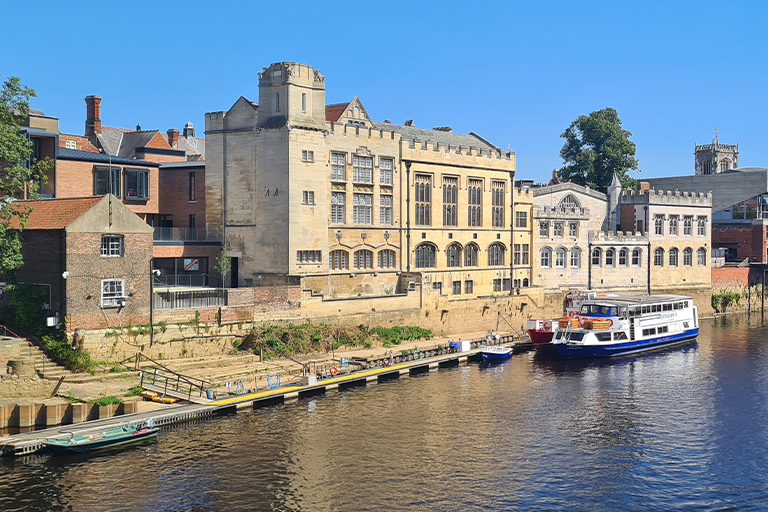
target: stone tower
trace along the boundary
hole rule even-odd
[[[608,225],[603,227],[608,231],[612,231],[617,230],[620,223],[620,201],[622,193],[622,186],[615,173],[614,172],[611,184],[607,187],[608,205],[608,210],[607,215]]]
[[[703,175],[720,173],[738,168],[738,141],[736,145],[719,143],[717,134],[712,143],[703,145],[695,145],[695,175]]]

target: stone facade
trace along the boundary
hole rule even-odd
[[[738,168],[738,157],[739,153],[738,144],[734,145],[728,144],[720,144],[716,136],[711,144],[699,145],[695,145],[695,175],[704,175],[717,174]]]
[[[487,295],[511,291],[512,275],[512,212],[515,154],[503,152],[477,135],[453,135],[448,127],[429,130],[372,121],[357,97],[349,103],[325,106],[325,78],[310,66],[296,63],[275,63],[260,72],[258,105],[241,97],[228,112],[206,113],[206,215],[208,226],[223,229],[227,252],[238,261],[236,285],[249,286],[265,278],[301,276],[304,288],[326,297],[388,294],[397,292],[398,273],[416,271],[422,272],[424,285],[443,297]]]

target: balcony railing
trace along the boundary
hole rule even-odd
[[[217,229],[197,228],[158,227],[154,228],[154,241],[159,242],[221,242],[221,231]]]
[[[169,273],[167,274],[162,274],[154,278],[154,287],[209,287],[209,276],[206,274],[175,274]]]
[[[154,296],[154,309],[200,308],[215,306],[227,306],[227,294],[226,290],[220,289],[208,289],[206,290],[193,290],[195,291],[184,290],[176,291],[172,290],[160,291],[155,291]]]

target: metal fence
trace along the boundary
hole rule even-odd
[[[174,241],[178,242],[195,241],[221,241],[221,231],[216,229],[197,228],[156,227],[154,230],[154,241]]]
[[[155,291],[154,296],[154,309],[169,309],[198,308],[216,306],[227,306],[227,295],[226,290],[220,289],[209,289],[207,290],[184,290],[176,291],[172,290],[160,291]]]
[[[154,286],[159,287],[169,286],[182,287],[207,287],[209,284],[209,278],[208,274],[175,274],[170,273],[166,274],[162,274],[154,278]]]

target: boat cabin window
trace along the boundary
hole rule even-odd
[[[611,333],[609,332],[604,332],[602,333],[596,333],[596,337],[598,341],[611,341]]]
[[[560,339],[562,335],[562,331],[557,331],[555,334],[554,339],[558,340],[559,339]]]
[[[657,329],[658,334],[667,333],[669,329],[669,327],[667,326],[662,326]]]
[[[683,327],[687,329],[688,327],[689,329],[689,322],[683,322]]]
[[[661,305],[663,306],[663,311],[668,311],[672,310],[672,304],[669,303]]]
[[[619,316],[622,318],[627,318],[627,306],[620,306],[619,309]]]
[[[642,332],[643,336],[648,336],[655,335],[656,333],[656,328],[651,328],[647,329],[643,329]]]
[[[650,312],[650,307],[648,306],[642,306],[642,314],[646,314]]]
[[[640,314],[640,308],[638,307],[631,307],[629,311],[629,315],[630,317],[639,316]]]
[[[676,310],[680,309],[680,303],[677,303],[677,302],[673,304],[673,309]]]
[[[617,332],[614,332],[613,335],[613,339],[617,341],[618,340],[626,340],[628,339],[626,333],[621,331]]]
[[[575,341],[582,341],[584,336],[584,332],[569,332],[567,338],[568,340]]]

